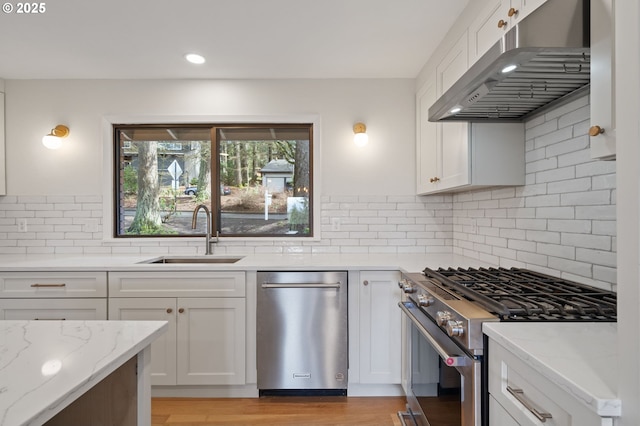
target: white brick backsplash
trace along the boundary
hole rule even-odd
[[[562,233],[561,241],[563,245],[603,250],[609,251],[612,249],[611,242],[611,238],[608,236],[604,236],[585,234]]]
[[[545,152],[545,156],[556,156],[569,153],[576,151],[587,149],[590,145],[590,141],[588,136],[584,135],[574,138],[546,147]]]
[[[477,216],[484,209],[484,217],[492,217],[490,230],[500,232],[487,234],[483,243],[471,248],[468,242],[478,235],[465,222],[470,217],[463,207],[465,203],[487,194],[487,189],[458,193],[453,196],[454,208],[454,252],[481,259],[487,256],[488,247],[499,265],[505,267],[526,267],[556,276],[560,276],[604,288],[615,289],[616,283],[615,263],[616,259],[616,184],[615,161],[591,161],[588,136],[589,120],[588,95],[525,123],[526,184],[522,187],[493,189],[491,200],[498,200],[500,209],[491,209],[481,205],[472,209]],[[497,216],[497,212],[506,212],[508,216]]]
[[[546,184],[547,192],[551,194],[560,193],[568,193],[578,191],[586,191],[592,188],[592,179],[587,177],[585,178],[568,180],[564,180],[559,182],[551,182]]]

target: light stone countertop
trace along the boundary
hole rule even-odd
[[[163,321],[0,321],[0,425],[20,425],[41,424],[62,410],[70,402],[69,397],[77,397],[111,373],[147,346],[167,329],[167,323]]]
[[[483,323],[483,332],[524,361],[543,376],[573,396],[588,408],[601,416],[616,417],[621,415],[621,401],[617,394],[618,366],[617,337],[617,324],[608,322],[592,323],[573,322],[555,323],[514,323]]]
[[[495,266],[478,260],[450,253],[424,254],[294,254],[243,254],[213,255],[209,256],[165,255],[169,257],[241,257],[236,263],[208,264],[197,263],[183,264],[151,264],[139,263],[164,256],[155,254],[139,255],[0,255],[0,272],[65,271],[173,271],[240,270],[250,271],[261,270],[307,270],[311,268],[325,270],[400,270],[406,272],[420,272],[426,267],[468,267]]]

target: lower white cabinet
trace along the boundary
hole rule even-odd
[[[107,320],[107,272],[82,272],[74,271],[30,272],[26,271],[12,272],[0,272],[0,320]]]
[[[76,299],[42,299],[33,298],[29,299],[0,299],[0,320],[107,320],[107,302],[106,298],[87,299],[80,298]]]
[[[492,339],[489,339],[489,380],[490,406],[489,410],[490,426],[536,426],[541,424],[555,426],[613,426],[613,417],[601,417],[596,413],[585,408],[577,398],[543,376],[530,366],[528,362],[520,358]]]
[[[238,385],[245,384],[245,322],[246,314],[244,298],[114,298],[109,301],[109,318],[117,320],[164,320],[169,322],[169,330],[151,345],[152,359],[151,373],[153,385]]]
[[[349,297],[350,321],[350,362],[349,383],[365,385],[398,385],[399,390],[401,381],[402,355],[401,328],[401,312],[397,305],[401,298],[401,291],[397,284],[401,274],[397,271],[360,271],[357,277],[350,277],[349,283],[350,291]]]
[[[155,272],[109,272],[109,320],[164,320],[169,322],[169,330],[151,345],[152,358],[151,365],[152,385],[246,385],[247,357],[247,318],[246,276],[244,271]]]

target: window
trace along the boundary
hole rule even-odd
[[[206,232],[205,213],[200,209],[196,229],[192,229],[193,210],[202,203],[212,212],[212,230],[221,236],[290,237],[313,237],[312,124],[246,124],[238,125],[202,124],[198,125],[114,125],[115,153],[115,237],[174,237],[202,235]]]

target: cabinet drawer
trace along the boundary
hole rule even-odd
[[[521,359],[514,355],[502,346],[491,340],[489,354],[489,392],[494,399],[519,425],[526,426],[543,424],[549,426],[602,426],[611,424],[611,418],[603,418],[588,409],[573,396],[543,376]],[[490,425],[494,426],[502,424],[499,419],[506,419],[505,413],[496,413],[495,419],[490,410]],[[543,423],[534,415],[533,411],[550,415]]]
[[[0,299],[0,320],[107,320],[107,302],[106,298],[98,299],[33,299]]]
[[[74,298],[107,297],[107,272],[7,272],[0,274],[0,298]]]
[[[245,287],[245,271],[216,271],[214,272],[125,272],[109,272],[109,297],[244,297],[246,292]]]

